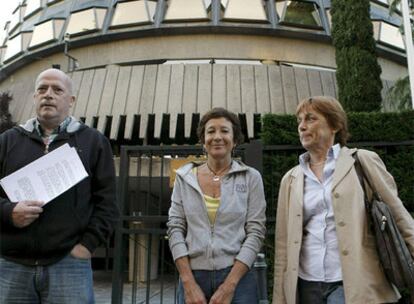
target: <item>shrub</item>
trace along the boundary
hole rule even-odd
[[[331,0],[332,29],[332,34],[333,44],[336,50],[336,59],[337,69],[336,73],[339,99],[347,111],[379,111],[381,108],[381,95],[382,83],[380,79],[381,69],[377,61],[375,46],[375,41],[373,37],[373,28],[370,16],[370,0],[351,0],[347,1],[339,0]]]

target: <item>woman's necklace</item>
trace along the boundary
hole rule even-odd
[[[216,172],[213,170],[212,169],[206,161],[207,169],[208,167],[209,171],[213,174],[213,176],[212,180],[215,182],[219,182],[221,178],[223,173],[231,166],[231,161],[230,164],[228,166],[221,170]]]
[[[317,162],[315,163],[311,161],[309,161],[309,164],[312,166],[319,166],[325,164],[326,160],[326,159],[320,162]]]

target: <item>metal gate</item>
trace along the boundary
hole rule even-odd
[[[119,165],[118,198],[121,215],[120,221],[115,231],[112,300],[112,304],[127,303],[175,303],[176,284],[178,277],[168,246],[168,241],[166,235],[166,225],[174,174],[174,168],[187,161],[189,156],[196,159],[203,157],[202,146],[122,146]],[[240,158],[246,163],[262,172],[262,147],[260,141],[254,141],[248,144],[240,145],[235,152],[235,157]]]

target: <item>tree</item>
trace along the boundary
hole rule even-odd
[[[410,84],[410,80],[408,76],[406,76],[397,80],[393,86],[388,90],[386,98],[387,103],[395,106],[397,110],[411,109],[411,97]],[[398,6],[402,0],[391,0],[390,7],[390,15],[398,11]],[[414,15],[414,0],[409,0],[409,4],[411,5],[411,15]],[[404,32],[403,25],[401,25],[400,30],[403,35]],[[412,35],[414,38],[414,30]]]
[[[8,129],[12,128],[15,124],[12,120],[12,116],[9,112],[9,106],[11,99],[12,101],[12,97],[9,93],[5,92],[7,93],[2,92],[4,93],[0,93],[0,133],[2,133]]]
[[[375,41],[373,37],[373,28],[370,16],[370,0],[331,0],[332,29],[332,34],[333,44],[336,49],[336,54],[338,93],[339,99],[343,105],[346,111],[379,111],[381,108],[382,96],[381,98],[382,83],[380,78],[381,68],[377,62]]]
[[[410,87],[409,76],[405,76],[407,77],[399,78],[387,92],[385,100],[387,104],[392,106],[393,110],[399,111],[409,109],[411,108],[411,96]]]

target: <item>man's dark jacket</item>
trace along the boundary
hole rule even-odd
[[[11,221],[11,216],[15,203],[9,201],[2,188],[0,192],[0,254],[3,258],[26,265],[46,265],[56,262],[68,254],[78,242],[83,245],[92,253],[99,245],[107,240],[118,217],[118,211],[115,200],[115,176],[112,151],[109,142],[101,133],[80,123],[73,119],[65,131],[59,133],[47,150],[51,151],[67,143],[76,149],[89,176],[76,185],[45,205],[38,219],[25,228],[16,228]],[[46,147],[38,133],[33,126],[33,120],[29,120],[24,126],[19,126],[9,130],[0,135],[0,179],[32,162],[45,154]]]

